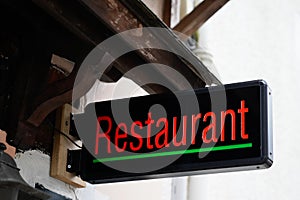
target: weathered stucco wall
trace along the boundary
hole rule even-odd
[[[65,196],[74,200],[108,200],[108,197],[102,194],[94,188],[95,186],[88,184],[86,188],[80,189],[73,188],[73,187],[60,181],[49,176],[50,170],[50,157],[42,152],[34,150],[35,151],[27,151],[24,153],[17,153],[15,161],[16,159],[17,166],[21,169],[20,172],[21,175],[28,184],[34,187],[35,183],[40,183],[46,188],[61,195]]]

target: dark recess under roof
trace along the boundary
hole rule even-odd
[[[71,101],[73,85],[76,75],[81,63],[88,53],[97,45],[109,37],[117,33],[134,28],[145,27],[162,27],[168,29],[168,37],[162,38],[154,35],[157,42],[180,50],[180,52],[190,58],[189,62],[176,55],[159,50],[151,49],[146,49],[147,53],[151,54],[159,63],[171,66],[187,78],[194,88],[203,87],[208,84],[221,82],[212,74],[207,69],[179,40],[173,32],[140,1],[116,0],[76,0],[71,2],[63,0],[35,0],[31,1],[3,0],[0,4],[0,19],[1,25],[0,38],[0,128],[8,132],[8,142],[22,150],[37,148],[49,153],[52,147],[53,125],[55,121],[55,110],[62,105]],[[100,79],[107,82],[114,82],[120,79],[125,72],[141,64],[154,62],[150,57],[145,56],[141,51],[135,51],[117,59]],[[75,67],[71,74],[65,77],[53,72],[50,61],[53,53],[75,62]],[[169,81],[176,91],[184,89],[180,82],[172,79],[161,71],[153,69],[154,73]],[[166,88],[156,85],[147,85],[143,88],[152,93],[166,92]],[[147,78],[147,74],[134,74],[129,78],[138,83]],[[118,14],[127,15],[119,25],[110,23]],[[85,88],[87,92],[92,84],[87,81]]]

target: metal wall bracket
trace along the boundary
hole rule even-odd
[[[81,150],[69,150],[68,148],[67,158],[67,162],[66,171],[72,173],[76,173],[78,175],[80,171],[81,155]]]

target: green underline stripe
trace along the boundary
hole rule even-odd
[[[239,144],[222,146],[210,147],[206,148],[194,149],[182,150],[166,152],[153,153],[149,153],[134,155],[126,156],[114,157],[95,159],[94,158],[93,163],[105,162],[116,161],[129,160],[147,158],[158,157],[167,156],[187,154],[201,153],[204,152],[217,151],[230,150],[235,149],[250,148],[252,147],[252,143],[246,143],[244,144]]]

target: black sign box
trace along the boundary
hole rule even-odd
[[[76,128],[84,144],[81,157],[81,170],[80,174],[82,179],[91,183],[103,183],[154,178],[181,176],[210,173],[268,168],[272,165],[272,124],[271,93],[265,81],[252,81],[247,82],[174,93],[160,94],[109,101],[93,103],[87,106],[84,114],[79,114],[74,116]]]

